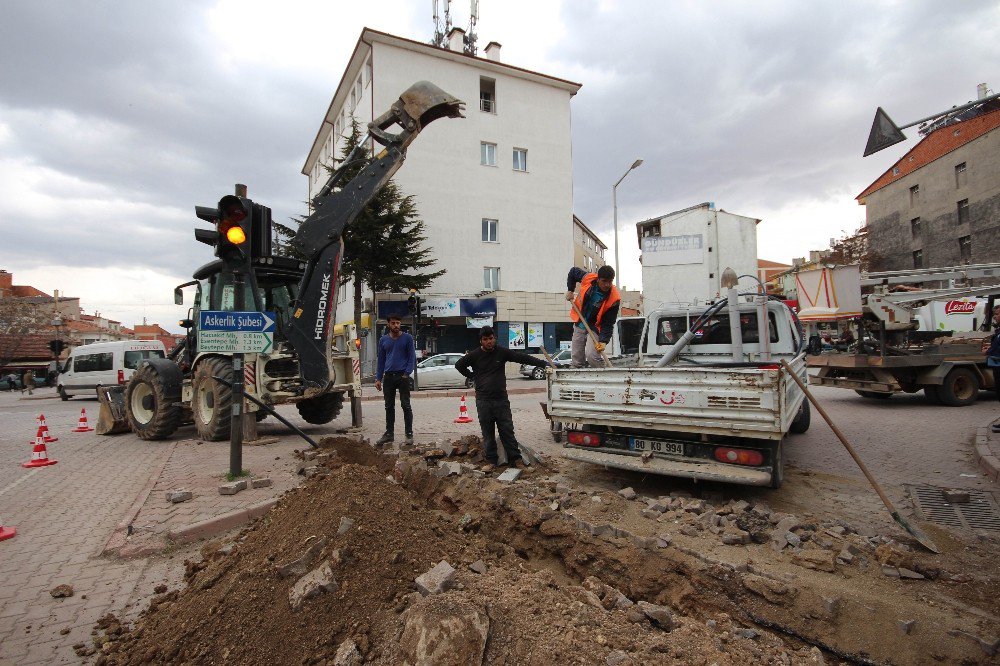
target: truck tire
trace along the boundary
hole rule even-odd
[[[980,383],[976,374],[968,368],[956,367],[951,370],[945,378],[942,384],[938,389],[938,394],[942,403],[948,406],[966,406],[972,404],[977,400],[980,387]]]
[[[231,359],[218,356],[210,356],[201,360],[195,370],[192,382],[192,394],[191,407],[195,424],[199,437],[205,441],[222,441],[230,438],[231,424],[233,367]],[[218,377],[229,383],[224,384],[212,378]]]
[[[769,485],[770,489],[779,489],[783,483],[784,475],[783,442],[779,442],[775,448],[773,454],[772,473]]]
[[[326,424],[333,420],[339,415],[344,403],[344,393],[329,393],[298,402],[296,406],[300,415],[308,424]]]
[[[922,388],[926,399],[929,403],[936,405],[941,405],[942,403],[938,389],[939,387],[935,385],[929,385]]]
[[[893,395],[889,393],[883,393],[868,391],[856,390],[855,392],[859,395],[863,397],[871,399],[886,400],[890,399]]]
[[[804,399],[796,415],[790,425],[789,431],[794,434],[800,434],[805,433],[809,429],[811,421],[811,413],[809,399]]]
[[[166,381],[152,364],[142,363],[135,371],[125,390],[125,408],[127,420],[130,428],[142,440],[160,440],[171,436],[179,426],[181,417],[181,407],[167,396]]]

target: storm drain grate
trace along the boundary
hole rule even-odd
[[[976,530],[1000,531],[1000,513],[992,494],[977,490],[967,490],[970,497],[968,503],[950,503],[945,500],[943,493],[945,489],[926,485],[907,486],[918,513],[924,520],[946,526]]]

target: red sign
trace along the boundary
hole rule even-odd
[[[956,314],[970,314],[974,313],[977,303],[976,301],[959,301],[948,301],[945,306],[945,315]]]

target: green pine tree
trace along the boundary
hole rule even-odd
[[[425,289],[447,271],[441,270],[426,273],[437,261],[431,257],[431,250],[422,246],[426,240],[424,222],[420,219],[413,195],[404,195],[394,181],[390,180],[369,203],[364,210],[345,230],[343,236],[345,246],[341,272],[341,287],[353,279],[353,299],[355,324],[360,331],[362,304],[362,286],[366,285],[375,292],[402,292]],[[282,255],[295,256],[289,244],[295,232],[293,226],[276,224],[277,245]],[[364,136],[358,121],[352,117],[351,131],[342,156],[347,157]],[[340,182],[346,184],[363,169],[367,162],[350,165]],[[292,222],[296,228],[303,218],[293,218]]]

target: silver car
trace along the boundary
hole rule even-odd
[[[467,378],[457,371],[455,364],[465,355],[460,353],[448,353],[431,356],[417,363],[417,372],[420,389],[439,388],[472,387],[472,380]],[[411,377],[411,389],[414,382]]]
[[[545,368],[521,364],[520,367],[520,374],[527,378],[540,380],[545,378]],[[568,367],[571,363],[571,350],[562,350],[552,356],[554,362],[557,367]]]

